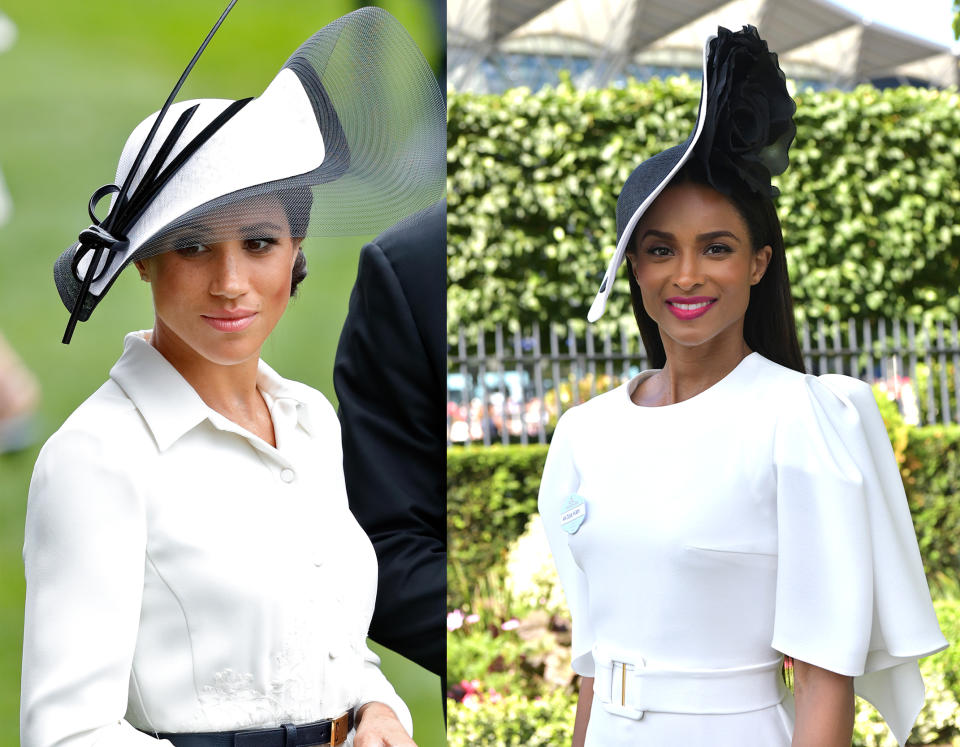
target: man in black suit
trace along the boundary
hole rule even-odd
[[[339,402],[346,484],[351,509],[375,545],[379,563],[379,586],[369,637],[441,676],[445,675],[446,542],[445,537],[445,382],[446,360],[445,319],[446,238],[445,201],[388,230],[361,250],[358,273],[335,358],[334,384]]]

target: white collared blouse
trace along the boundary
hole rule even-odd
[[[337,415],[322,393],[282,378],[261,361],[257,384],[269,408],[276,433],[276,448],[209,408],[141,332],[130,334],[108,381],[70,416],[41,450],[30,487],[23,549],[27,582],[21,703],[22,747],[163,744],[140,732],[194,732],[266,727],[333,717],[371,700],[387,703],[411,732],[410,714],[382,673],[365,640],[376,596],[376,557],[368,539],[347,508]]]

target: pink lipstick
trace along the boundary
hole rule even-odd
[[[694,297],[672,297],[665,300],[668,308],[678,319],[685,320],[691,320],[703,315],[710,309],[717,299],[712,297],[700,296]]]
[[[256,312],[248,310],[238,310],[230,312],[221,312],[216,315],[201,315],[205,322],[215,329],[222,332],[239,332],[249,327],[254,321],[256,316]]]

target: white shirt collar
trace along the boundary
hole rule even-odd
[[[144,419],[161,451],[165,450],[185,434],[206,419],[219,429],[247,434],[242,428],[208,406],[185,379],[149,342],[150,330],[129,333],[125,336],[123,353],[110,372],[110,376],[133,403]],[[310,389],[301,384],[284,379],[263,361],[258,361],[257,388],[267,395],[265,399],[272,413],[277,402],[288,400],[295,406],[297,421],[309,434],[314,424],[309,411]]]

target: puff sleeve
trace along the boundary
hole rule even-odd
[[[900,475],[880,413],[867,384],[843,375],[804,376],[802,389],[794,392],[777,423],[774,451],[777,487],[778,561],[773,647],[781,652],[824,669],[854,677],[855,693],[874,704],[901,745],[905,743],[924,701],[924,688],[916,660],[947,647],[935,616]]]
[[[571,657],[573,670],[583,676],[594,677],[594,666],[592,651],[594,637],[589,617],[587,578],[574,559],[567,541],[568,536],[561,526],[560,517],[564,503],[569,496],[577,491],[580,484],[580,477],[575,464],[571,439],[575,426],[576,408],[564,413],[558,422],[548,453],[541,481],[538,499],[538,508],[571,615],[573,624]]]

